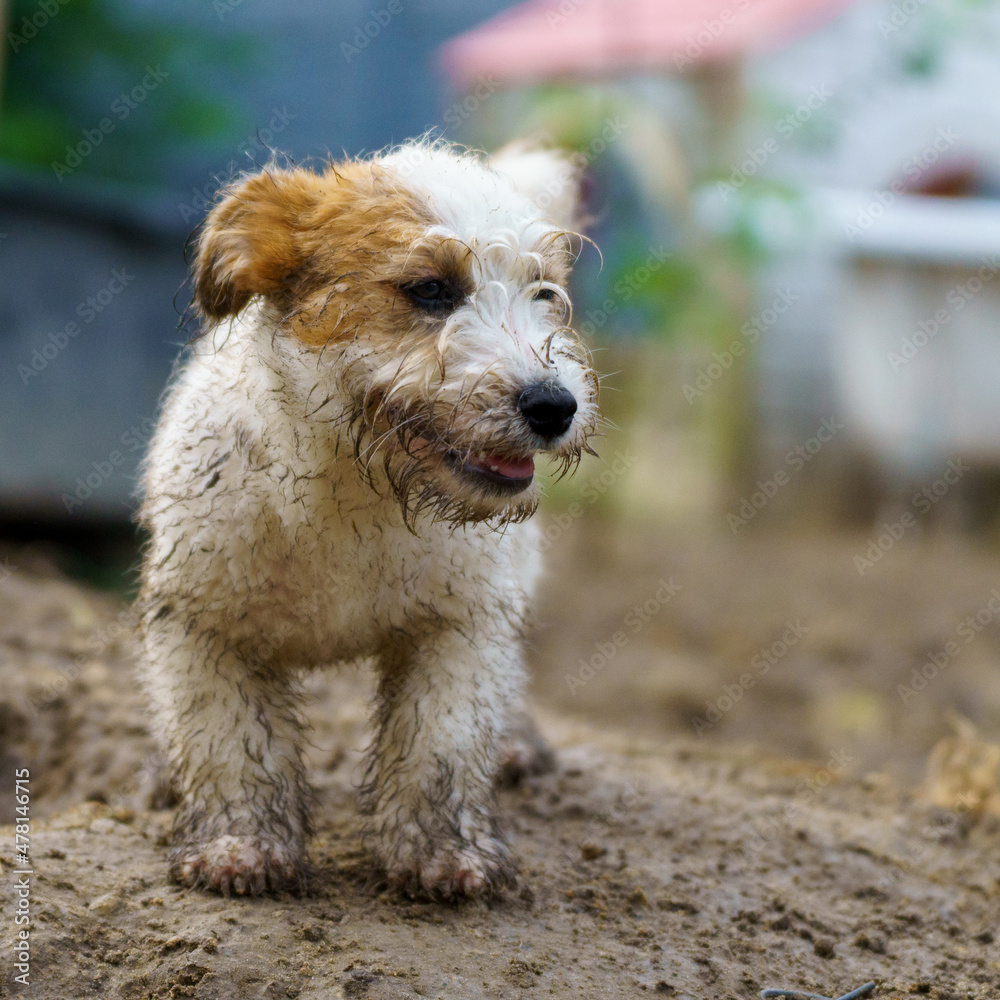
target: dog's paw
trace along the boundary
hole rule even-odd
[[[279,891],[297,886],[300,879],[301,862],[282,847],[262,839],[249,836],[226,835],[202,844],[184,845],[173,852],[171,860],[171,874],[175,880],[186,886],[217,891],[225,895],[259,895],[267,891]]]
[[[490,895],[516,884],[517,866],[506,845],[497,838],[486,838],[482,841],[461,846],[445,847],[405,859],[399,858],[386,868],[390,887],[412,897],[428,897],[438,900],[454,900],[459,898]]]
[[[556,762],[555,753],[543,737],[533,719],[525,713],[519,713],[501,741],[501,760],[497,778],[498,784],[502,787],[509,787],[517,785],[527,777],[548,773],[554,769]]]

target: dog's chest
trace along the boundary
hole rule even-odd
[[[395,505],[373,499],[371,495],[332,474],[281,500],[273,544],[257,550],[261,558],[255,570],[264,578],[262,613],[278,632],[289,657],[316,664],[374,654],[399,639],[443,627],[475,628],[475,619],[513,584],[503,567],[508,563],[496,534],[430,523],[418,524],[415,534],[404,526]]]

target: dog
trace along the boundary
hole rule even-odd
[[[143,469],[140,520],[147,532],[139,596],[141,672],[178,799],[169,871],[182,885],[247,895],[303,886],[309,825],[296,682],[304,670],[370,657],[378,669],[373,738],[360,797],[367,837],[390,885],[408,894],[445,898],[490,893],[514,883],[517,867],[498,825],[495,780],[524,675],[522,640],[540,570],[539,536],[529,518],[540,500],[534,458],[546,452],[565,473],[575,466],[599,427],[598,383],[588,351],[571,329],[567,280],[579,250],[579,176],[570,159],[556,151],[513,147],[488,157],[425,138],[370,157],[329,164],[321,172],[275,163],[223,190],[198,236],[193,270],[194,300],[205,326],[178,362]]]

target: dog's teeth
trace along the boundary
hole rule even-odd
[[[498,465],[491,464],[489,467],[490,471],[496,472],[500,471]]]

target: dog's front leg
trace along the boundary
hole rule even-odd
[[[290,678],[281,671],[231,647],[217,631],[206,626],[189,630],[169,615],[148,622],[144,635],[146,683],[153,700],[156,723],[169,758],[172,782],[181,800],[174,822],[170,874],[183,884],[249,895],[300,885],[303,873],[307,821],[305,808],[306,788],[299,747],[300,725]]]
[[[504,730],[507,712],[518,696],[523,674],[519,642],[512,636],[467,636],[450,630],[408,647],[397,647],[383,656],[376,717],[377,733],[372,746],[363,798],[376,850],[384,864],[391,885],[409,893],[444,898],[494,891],[515,881],[516,866],[496,822],[495,781],[500,761],[499,739]]]

